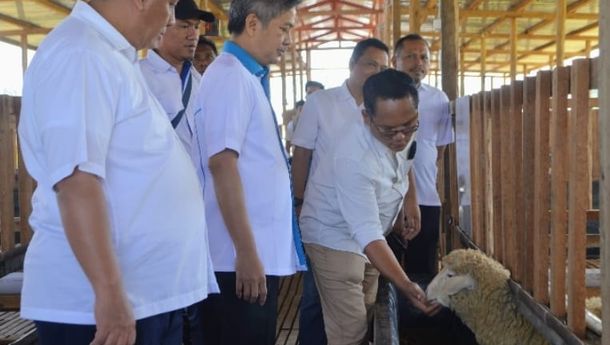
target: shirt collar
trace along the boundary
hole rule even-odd
[[[146,58],[150,64],[153,68],[154,69],[158,71],[171,71],[176,72],[176,69],[160,56],[157,52],[153,50],[149,50]]]
[[[137,62],[138,59],[136,50],[118,30],[94,9],[84,1],[77,1],[71,13],[72,16],[89,24],[93,29],[101,34],[101,36],[105,38],[112,47],[119,51],[133,63]]]
[[[417,89],[419,90],[417,91],[427,91],[429,87],[429,86],[425,84],[422,81]]]
[[[269,68],[260,64],[245,50],[233,41],[227,41],[224,45],[224,52],[228,53],[235,56],[250,73],[260,78],[265,77],[269,72]]]

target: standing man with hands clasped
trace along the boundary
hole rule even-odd
[[[21,311],[22,318],[35,320],[39,344],[44,345],[68,344],[73,345],[180,345],[182,340],[182,309],[207,297],[214,275],[208,275],[208,246],[202,193],[193,165],[170,124],[163,109],[146,84],[138,66],[137,50],[149,47],[174,21],[175,0],[92,0],[77,1],[70,15],[50,33],[40,46],[25,76],[19,134],[25,165],[38,184],[32,199],[33,209],[29,221],[35,231],[25,256]]]
[[[437,179],[437,165],[443,156],[445,146],[454,141],[451,116],[449,109],[449,99],[443,91],[422,82],[428,72],[430,65],[430,52],[428,43],[420,35],[410,34],[399,39],[396,43],[392,60],[397,70],[407,73],[415,81],[420,101],[419,106],[420,126],[417,136],[417,153],[413,166],[418,201],[421,213],[421,230],[417,236],[409,239],[408,250],[406,250],[406,272],[411,276],[429,282],[438,271],[438,251],[440,216],[441,203],[436,185]]]
[[[293,209],[287,156],[280,138],[275,115],[269,101],[269,65],[278,62],[291,43],[290,32],[295,24],[297,0],[233,0],[230,5],[228,27],[233,39],[225,43],[224,50],[207,69],[199,91],[202,113],[197,123],[206,187],[205,191],[206,211],[210,232],[211,254],[221,293],[204,301],[204,334],[208,345],[273,345],[275,341],[279,276],[291,275],[304,266],[304,255]]]

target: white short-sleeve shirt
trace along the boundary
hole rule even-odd
[[[454,141],[454,136],[448,98],[444,92],[427,84],[422,83],[418,89],[419,103],[418,109],[419,113],[419,127],[417,137],[417,153],[415,157],[413,168],[417,192],[418,204],[428,206],[440,206],[441,204],[436,185],[437,173],[437,167],[436,163],[438,152],[437,147],[449,144]]]
[[[181,78],[177,70],[153,50],[150,50],[146,58],[140,60],[140,67],[150,89],[157,98],[165,111],[170,123],[184,107],[182,101],[183,94]],[[192,147],[194,123],[194,118],[200,109],[199,105],[196,99],[201,76],[196,72],[195,68],[191,66],[191,73],[192,83],[191,92],[186,110],[181,121],[175,129],[182,143],[189,154],[192,152]]]
[[[204,192],[213,264],[217,272],[235,272],[235,249],[225,224],[217,201],[212,176],[208,166],[209,158],[227,149],[235,151],[238,155],[238,169],[243,187],[245,203],[259,257],[267,275],[290,275],[296,272],[298,263],[292,232],[292,205],[289,174],[273,118],[274,114],[258,77],[249,72],[235,56],[224,51],[210,65],[203,76],[199,92],[199,99],[202,111],[200,116],[196,118],[200,149],[203,157],[203,174],[206,181],[206,187]]]
[[[25,257],[21,312],[22,317],[35,320],[77,324],[94,324],[94,293],[66,238],[53,185],[72,174],[75,168],[99,176],[106,199],[113,248],[117,258],[127,296],[133,308],[135,318],[140,319],[185,307],[203,299],[211,292],[208,282],[217,288],[208,266],[208,249],[203,199],[193,166],[163,110],[148,88],[138,67],[136,51],[118,31],[85,2],[78,1],[69,17],[50,33],[38,50],[25,76],[19,133],[25,166],[38,184],[32,199],[33,209],[29,221],[35,232]]]
[[[331,150],[336,137],[344,135],[342,134],[351,123],[363,123],[362,116],[362,106],[357,105],[347,86],[347,81],[342,86],[316,92],[310,95],[305,103],[297,124],[291,139],[291,144],[307,149],[313,150],[310,174],[313,174],[319,164]]]
[[[402,152],[395,153],[373,136],[368,126],[361,123],[353,123],[343,129],[341,137],[336,139],[334,147],[311,175],[307,185],[300,221],[303,242],[316,244],[337,250],[345,251],[364,256],[364,248],[374,240],[385,240],[385,235],[390,231],[402,205],[402,201],[409,187],[407,174],[413,163],[413,139]]]

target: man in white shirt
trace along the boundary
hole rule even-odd
[[[331,152],[334,140],[338,133],[343,132],[344,128],[353,123],[362,123],[362,117],[361,113],[363,100],[362,87],[368,77],[387,68],[389,61],[389,48],[378,39],[372,38],[358,42],[352,53],[349,63],[350,76],[341,86],[309,94],[291,140],[291,144],[295,146],[293,161],[293,182],[297,214],[301,208],[306,188],[308,175],[312,175],[320,163],[330,159],[327,155]],[[322,345],[326,343],[320,303],[313,277],[309,271],[304,274],[303,283],[303,292],[300,308],[299,340],[302,345]],[[316,82],[309,82],[312,89]]]
[[[427,304],[423,291],[406,276],[386,242],[385,238],[402,212],[403,201],[409,187],[408,175],[416,149],[414,137],[418,127],[417,92],[407,74],[393,70],[386,70],[367,78],[363,88],[364,109],[361,113],[365,123],[354,121],[345,125],[341,135],[337,136],[331,151],[312,173],[308,182],[300,219],[303,239],[321,299],[324,316],[325,329],[329,344],[348,344],[359,345],[366,341],[368,313],[375,300],[379,272],[388,278],[417,307],[426,313],[433,313],[439,309],[438,304]]]
[[[201,109],[197,101],[197,91],[199,87],[201,77],[194,67],[192,62],[197,46],[201,21],[212,22],[216,19],[213,14],[199,9],[194,0],[180,0],[175,7],[175,23],[167,27],[159,42],[157,47],[149,51],[147,57],[140,61],[140,67],[150,89],[160,102],[183,145],[187,153],[191,154],[196,167],[200,162],[200,156],[193,144],[194,118]],[[185,314],[184,340],[187,345],[203,345],[203,337],[198,313],[199,303],[188,308]]]
[[[208,285],[214,278],[208,275],[208,247],[202,195],[193,166],[159,104],[148,88],[138,67],[137,50],[148,47],[174,20],[175,0],[154,0],[143,2],[116,0],[77,1],[69,17],[53,30],[40,46],[25,76],[19,134],[24,161],[29,172],[37,182],[30,222],[35,232],[25,257],[21,317],[36,321],[39,344],[107,344],[120,345],[141,344],[180,344],[182,339],[182,309],[205,298],[211,291]]]
[[[196,99],[201,77],[192,64],[198,42],[200,21],[214,22],[214,15],[209,12],[199,10],[194,0],[180,0],[177,4],[175,10],[175,23],[167,28],[161,39],[157,48],[149,51],[147,57],[140,61],[142,72],[150,88],[165,110],[180,139],[188,153],[192,152],[192,145],[194,126],[194,118],[200,109]]]
[[[203,157],[203,174],[207,182],[205,190],[206,212],[210,232],[211,254],[221,293],[204,302],[204,333],[206,344],[247,345],[271,345],[275,343],[279,276],[292,275],[305,264],[303,250],[293,211],[287,156],[280,137],[276,118],[269,100],[269,65],[277,62],[290,45],[290,32],[295,23],[297,0],[233,0],[230,7],[228,27],[233,39],[225,43],[224,50],[206,70],[199,92],[202,115],[197,119],[198,141]]]
[[[451,115],[449,109],[449,101],[444,92],[422,82],[428,72],[430,65],[430,55],[428,43],[420,36],[416,34],[410,34],[398,40],[395,46],[394,55],[392,59],[396,69],[409,74],[416,84],[420,100],[419,108],[420,120],[420,127],[417,138],[418,150],[413,167],[417,192],[417,197],[421,212],[421,230],[418,236],[410,241],[406,253],[406,272],[412,276],[416,276],[424,281],[428,281],[438,272],[438,249],[440,213],[441,201],[436,187],[437,173],[437,164],[442,158],[445,146],[454,140]]]

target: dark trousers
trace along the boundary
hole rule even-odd
[[[203,301],[190,306],[184,310],[183,315],[183,320],[184,324],[183,329],[183,345],[205,345],[203,337],[203,332],[201,318],[201,308]]]
[[[300,345],[327,345],[327,340],[325,330],[321,304],[319,295],[311,269],[309,265],[309,269],[303,273],[303,292],[299,308],[299,332],[298,337]]]
[[[421,231],[413,240],[409,241],[405,255],[406,267],[406,272],[410,277],[411,275],[428,278],[432,278],[438,271],[438,248],[439,236],[440,216],[441,206],[424,206],[420,205],[421,219]]]
[[[211,295],[203,302],[200,310],[203,329],[204,341],[205,345],[274,345],[276,334],[278,300],[279,276],[267,276],[267,287],[268,293],[265,305],[261,306],[257,303],[250,303],[238,298],[235,293],[236,285],[236,276],[234,272],[217,272],[216,276],[221,293]]]
[[[183,311],[179,310],[149,317],[136,321],[136,345],[179,345],[182,343]],[[38,345],[89,345],[94,338],[96,329],[95,325],[78,325],[48,322],[36,321],[38,340]]]

